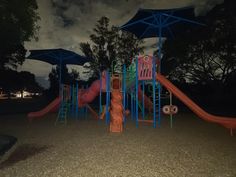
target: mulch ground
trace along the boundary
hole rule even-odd
[[[69,120],[67,125],[60,125],[54,126],[56,114],[52,114],[48,115],[41,120],[37,120],[31,123],[27,122],[26,115],[20,114],[16,115],[11,115],[1,116],[0,123],[0,133],[12,135],[18,138],[18,142],[13,152],[7,155],[0,165],[0,177],[40,177],[44,176],[57,177],[127,177],[185,177],[236,177],[236,135],[231,138],[229,131],[218,125],[205,122],[198,118],[192,114],[179,114],[174,117],[174,122],[172,130],[170,127],[168,117],[163,117],[161,126],[155,129],[148,125],[140,124],[137,129],[134,122],[128,120],[123,133],[119,134],[113,134],[108,132],[108,128],[103,121],[96,121],[91,118],[79,120]]]

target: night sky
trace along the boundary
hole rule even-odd
[[[40,27],[39,36],[39,40],[25,43],[26,49],[35,49],[58,48],[65,48],[82,54],[79,48],[79,42],[89,42],[89,35],[91,34],[95,24],[98,19],[103,16],[107,16],[110,20],[110,24],[113,25],[120,26],[128,21],[136,13],[139,8],[150,8],[154,9],[169,8],[175,8],[187,6],[195,6],[195,15],[203,14],[212,8],[217,4],[223,2],[223,0],[115,0],[117,1],[109,0],[37,0],[38,2],[39,10],[38,11],[41,19],[39,22]],[[41,84],[45,86],[47,85],[47,78],[52,66],[46,63],[35,61],[29,61],[27,60],[19,70],[26,70],[34,73]],[[152,54],[153,48],[158,40],[154,38],[146,40],[145,46],[147,46],[146,53]]]

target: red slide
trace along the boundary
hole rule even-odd
[[[89,103],[93,101],[96,98],[100,91],[100,80],[97,80],[92,83],[92,84],[88,89],[84,90],[79,90],[78,96],[79,98],[79,107],[87,106],[87,103]],[[61,100],[58,96],[54,101],[53,101],[47,106],[41,110],[36,112],[32,112],[28,114],[29,121],[35,118],[39,118],[43,116],[48,113],[53,112],[59,109],[59,107]],[[103,77],[102,81],[103,91],[106,85],[105,78],[105,77]]]
[[[97,97],[100,92],[100,80],[95,80],[97,81],[94,81],[88,89],[83,90],[79,90],[78,99],[79,97],[79,107],[87,106],[86,105],[86,104],[91,102]],[[105,82],[101,83],[104,84],[104,83]]]
[[[36,112],[30,112],[28,115],[29,120],[31,120],[36,117],[41,117],[46,114],[50,112],[52,112],[56,111],[59,107],[61,101],[60,97],[58,97],[54,100],[47,106],[41,110]]]
[[[162,75],[161,74],[157,74],[156,77],[157,80],[165,87],[171,92],[179,99],[188,107],[197,115],[201,118],[205,120],[210,122],[217,123],[231,130],[231,136],[232,134],[233,129],[236,129],[236,118],[228,117],[222,117],[210,114],[205,111],[194,102],[181,91],[167,79]]]

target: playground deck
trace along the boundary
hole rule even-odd
[[[135,128],[135,123],[128,121],[125,130],[122,134],[111,134],[104,122],[90,119],[86,120],[69,120],[67,125],[60,125],[54,126],[56,114],[48,114],[47,118],[33,122],[29,124],[25,115],[17,115],[1,116],[0,123],[0,133],[9,134],[18,137],[18,143],[16,148],[8,160],[0,164],[0,177],[27,177],[32,176],[37,177],[46,176],[91,177],[95,176],[100,177],[126,176],[133,177],[141,176],[146,177],[174,177],[178,176],[199,177],[211,176],[230,177],[236,176],[236,156],[235,152],[236,146],[236,136],[231,137],[226,129],[216,124],[208,123],[196,117],[192,114],[177,114],[174,120],[174,127],[170,130],[168,119],[163,117],[162,127],[154,129],[147,125],[140,124],[139,128]]]

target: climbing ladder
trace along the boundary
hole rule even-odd
[[[158,108],[158,104],[159,100],[158,102],[159,98],[158,89],[157,85],[155,85],[155,107]],[[153,86],[152,89],[147,90],[152,93],[150,96],[151,101],[153,102]],[[156,115],[158,115],[158,109],[156,109]]]
[[[71,102],[70,87],[66,85],[62,85],[62,90],[61,95],[62,93],[61,98],[62,98],[61,103],[59,109],[58,115],[56,120],[55,122],[55,126],[58,122],[59,123],[67,124],[67,118],[70,111],[71,106]]]
[[[68,124],[67,123],[67,118],[69,113],[70,107],[71,104],[69,103],[64,103],[60,105],[59,113],[58,114],[55,124],[60,123]]]
[[[68,105],[69,106],[69,110],[71,117],[77,118],[78,114],[77,116],[77,111],[78,107],[77,109],[78,104],[77,106],[78,92],[77,85],[73,84],[72,85],[70,91],[71,95],[70,100],[71,98],[71,104]],[[68,100],[67,103],[68,104]]]

